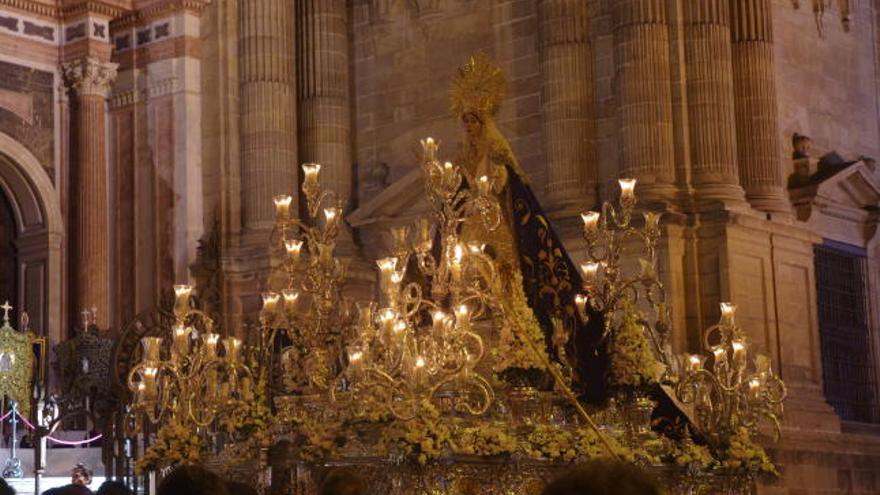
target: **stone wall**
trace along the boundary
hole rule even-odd
[[[847,159],[861,155],[880,156],[880,146],[878,122],[878,83],[876,2],[867,1],[851,2],[854,10],[849,32],[845,32],[835,7],[824,15],[821,36],[808,1],[803,3],[799,10],[793,9],[791,0],[774,0],[773,9],[777,90],[779,110],[779,130],[782,137],[780,154],[786,158],[791,156],[791,135],[796,132],[812,137],[815,150],[820,152],[837,151]]]
[[[54,115],[54,74],[23,65],[0,60],[0,131],[10,135],[28,148],[41,163],[51,178],[54,174],[54,130],[55,126]]]

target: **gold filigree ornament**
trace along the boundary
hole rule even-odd
[[[31,405],[31,394],[34,378],[35,358],[33,350],[34,343],[40,345],[41,361],[45,348],[45,340],[38,337],[27,329],[27,315],[22,315],[23,331],[17,331],[10,325],[9,312],[12,308],[7,301],[0,307],[3,311],[3,323],[0,329],[0,398],[5,396],[18,402],[18,410],[23,417],[30,417]]]
[[[450,92],[450,110],[459,118],[468,113],[475,113],[484,121],[498,112],[507,92],[507,83],[502,71],[485,53],[479,52],[469,58],[468,62],[458,68],[457,74],[452,81]]]

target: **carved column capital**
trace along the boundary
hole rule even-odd
[[[62,67],[65,77],[80,97],[85,96],[100,96],[104,98],[108,96],[110,88],[116,77],[118,64],[109,62],[103,62],[90,56],[70,62],[64,63]]]

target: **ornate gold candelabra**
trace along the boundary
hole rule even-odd
[[[494,263],[484,252],[484,246],[473,243],[467,245],[459,240],[459,227],[466,217],[478,214],[487,230],[498,228],[501,217],[500,206],[488,196],[492,181],[485,176],[478,179],[476,192],[463,188],[464,170],[449,162],[441,163],[436,157],[438,145],[432,138],[422,140],[426,193],[436,221],[440,245],[435,254],[433,226],[427,219],[419,220],[413,237],[408,227],[393,229],[393,255],[377,262],[380,271],[381,309],[372,303],[360,305],[356,339],[348,349],[348,375],[353,383],[353,390],[361,396],[368,395],[385,402],[398,419],[409,419],[418,415],[422,400],[430,400],[446,411],[482,415],[490,408],[495,396],[492,386],[476,367],[485,354],[483,338],[473,329],[474,321],[485,318],[504,318],[503,309],[492,295],[500,281]],[[421,278],[425,283],[407,281],[408,276]]]
[[[635,308],[646,302],[657,317],[653,325],[645,323],[657,356],[668,364],[670,360],[667,348],[669,324],[664,287],[657,274],[657,243],[661,235],[659,225],[661,214],[649,211],[643,213],[644,222],[642,226],[633,225],[633,210],[637,203],[635,192],[636,179],[619,179],[620,193],[618,208],[605,201],[600,211],[589,211],[581,214],[583,224],[583,235],[586,245],[587,260],[580,265],[583,276],[583,293],[576,296],[575,301],[581,321],[588,321],[588,306],[594,310],[605,315],[605,336],[621,324],[624,306],[630,305]],[[625,253],[638,255],[640,272],[626,275],[621,260]]]
[[[282,262],[276,271],[280,278],[281,290],[264,292],[260,322],[271,343],[277,331],[284,331],[294,344],[282,350],[282,362],[288,387],[305,394],[328,392],[339,370],[338,362],[342,352],[342,331],[350,325],[348,306],[342,295],[349,259],[336,257],[334,252],[342,221],[342,206],[332,191],[323,190],[319,182],[320,164],[308,163],[302,165],[304,180],[301,189],[306,200],[307,218],[302,220],[291,214],[292,197],[287,195],[276,196],[274,200],[276,208],[275,249],[284,253]]]
[[[174,309],[175,322],[170,330],[171,338],[166,348],[162,337],[145,337],[141,340],[143,353],[141,360],[129,373],[127,383],[133,395],[133,410],[154,424],[164,420],[175,419],[184,423],[191,423],[200,428],[207,428],[226,411],[234,399],[251,400],[253,396],[253,375],[242,359],[242,341],[234,337],[221,338],[214,330],[215,324],[207,314],[191,306],[192,287],[188,285],[174,285],[176,299]],[[222,345],[223,355],[218,352],[218,342]]]
[[[745,334],[735,321],[736,305],[722,301],[720,322],[705,331],[703,343],[707,355],[689,354],[682,356],[682,375],[676,391],[682,402],[694,405],[700,430],[716,444],[723,444],[743,426],[754,436],[762,420],[769,420],[773,425],[776,438],[780,435],[779,421],[783,411],[783,402],[786,396],[786,388],[783,382],[772,370],[769,357],[757,354],[750,368],[748,360],[748,346]]]

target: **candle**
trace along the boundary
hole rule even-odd
[[[385,277],[389,277],[395,271],[398,260],[398,257],[386,257],[388,258],[379,259],[376,263],[380,270],[381,274]]]
[[[467,244],[468,250],[471,254],[479,254],[483,253],[485,248],[485,244],[478,243],[472,241]]]
[[[394,323],[392,329],[395,335],[398,335],[404,331],[407,327],[405,320],[401,319],[397,319]]]
[[[761,385],[760,381],[756,378],[752,378],[748,383],[750,396],[756,399],[759,397]]]
[[[441,310],[437,310],[432,313],[433,330],[437,333],[441,332],[444,328],[446,322],[447,314]]]
[[[339,211],[336,207],[324,208],[325,224],[327,229],[330,229],[335,226],[338,220],[339,215]]]
[[[714,357],[714,362],[716,366],[724,362],[726,358],[726,353],[725,349],[719,346],[712,349]]]
[[[148,401],[155,401],[158,396],[158,383],[157,385],[158,368],[154,367],[147,367],[143,369],[142,375],[142,381],[138,388],[141,390],[141,384],[143,387],[143,396]]]
[[[158,337],[143,337],[141,341],[143,352],[142,362],[147,366],[154,366],[158,364],[160,360],[160,351],[162,342],[162,338]]]
[[[635,191],[636,179],[625,178],[618,181],[621,189],[621,194],[620,198],[621,204],[628,206],[632,206],[635,202]]]
[[[239,363],[240,359],[240,352],[242,343],[240,339],[232,337],[227,337],[222,340],[226,362],[233,365]]]
[[[701,368],[703,359],[702,357],[696,354],[690,354],[687,359],[688,371],[692,372],[696,372]]]
[[[586,315],[586,305],[588,300],[586,296],[582,294],[577,294],[575,297],[575,303],[579,313],[582,316]]]
[[[321,165],[316,163],[305,163],[301,166],[304,173],[304,185],[313,186],[317,184],[318,176],[320,171]]]
[[[721,316],[721,324],[729,326],[733,326],[735,319],[736,305],[732,303],[728,302],[720,302]]]
[[[146,384],[142,381],[137,384],[135,396],[135,404],[139,404],[146,400]]]
[[[432,137],[428,137],[421,141],[424,153],[424,160],[427,162],[432,162],[436,161],[436,153],[439,146],[439,142],[436,142]]]
[[[264,292],[262,296],[263,305],[261,313],[261,317],[269,318],[275,314],[280,297],[277,293],[273,292]]]
[[[220,336],[214,333],[206,333],[202,335],[204,347],[203,348],[205,353],[208,358],[214,358],[216,355],[216,349]]]
[[[287,220],[289,216],[289,212],[292,201],[292,197],[289,195],[277,195],[273,198],[276,209],[276,218],[279,220]]]
[[[455,169],[452,163],[448,161],[444,163],[442,171],[442,184],[448,187],[452,185],[454,181],[455,173]]]
[[[349,350],[348,361],[349,359],[349,364],[356,367],[360,365],[363,359],[363,351],[358,347],[353,347]]]
[[[659,223],[661,215],[657,213],[648,211],[644,213],[645,224],[645,228],[646,232],[650,235],[659,235]]]
[[[462,269],[462,262],[464,255],[464,250],[462,244],[459,243],[454,246],[453,252],[453,256],[451,260],[451,265],[450,267],[452,275],[453,281],[456,282],[460,281],[461,277]]]
[[[190,334],[191,336],[192,329],[180,323],[175,323],[172,328],[173,339],[172,340],[172,357],[184,357],[189,354]]]
[[[589,211],[581,214],[582,220],[584,224],[584,234],[591,235],[596,233],[598,229],[598,223],[600,219],[600,213],[595,211]]]
[[[359,323],[361,327],[369,327],[372,325],[373,317],[373,312],[374,306],[372,302],[358,302],[357,305],[359,316]]]
[[[285,241],[285,248],[288,255],[291,260],[295,263],[299,261],[303,244],[303,241],[298,239],[289,239]]]
[[[184,318],[189,311],[189,301],[192,291],[192,286],[187,284],[178,284],[173,286],[176,298],[175,302],[174,313],[179,318]]]
[[[423,368],[426,364],[425,360],[422,356],[418,356],[415,362],[415,367],[418,368]]]
[[[733,355],[735,362],[740,363],[744,363],[745,361],[746,347],[744,342],[739,340],[734,340],[731,345],[733,350]]]
[[[488,196],[491,188],[491,183],[487,175],[483,175],[478,178],[477,183],[477,188],[479,195],[484,196]]]
[[[469,309],[466,304],[461,304],[456,308],[455,312],[456,318],[456,322],[460,329],[464,331],[470,330],[470,318]]]
[[[581,269],[584,275],[584,282],[588,287],[594,285],[598,277],[598,273],[600,265],[598,262],[586,262],[581,265]]]
[[[399,226],[391,229],[392,242],[393,248],[396,252],[402,251],[406,251],[408,247],[408,243],[410,230],[408,226]]]
[[[428,252],[432,249],[433,239],[431,233],[432,223],[427,219],[420,219],[417,223],[418,236],[417,245],[417,251],[424,253]]]
[[[282,291],[286,311],[294,311],[299,295],[297,291],[290,289],[286,289]]]
[[[379,322],[382,328],[386,333],[390,333],[393,329],[396,317],[396,312],[391,308],[384,308],[379,314]]]

